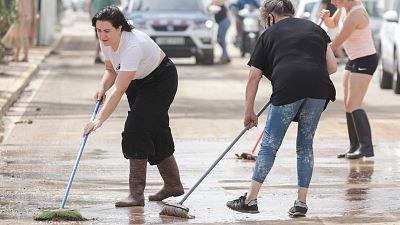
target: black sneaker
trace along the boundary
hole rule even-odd
[[[245,204],[247,193],[246,193],[242,196],[241,196],[237,199],[230,201],[229,201],[226,203],[227,207],[235,211],[246,213],[259,213],[258,209],[257,200],[257,199],[252,200],[247,204]]]
[[[308,208],[306,204],[307,203],[302,202],[298,200],[297,199],[294,203],[294,206],[289,209],[289,215],[293,217],[301,217],[306,215]]]

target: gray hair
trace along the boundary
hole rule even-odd
[[[293,5],[290,0],[264,0],[263,7],[260,8],[261,13],[264,20],[266,20],[267,19],[269,14],[272,13],[279,16],[292,16],[295,14],[295,10]]]

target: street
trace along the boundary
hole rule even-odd
[[[246,192],[250,183],[254,161],[237,160],[233,154],[251,150],[263,128],[267,113],[261,116],[259,126],[248,131],[202,183],[184,203],[196,218],[191,220],[172,218],[158,217],[164,203],[146,201],[146,207],[115,208],[113,202],[128,195],[128,161],[123,158],[120,145],[121,134],[128,109],[128,104],[125,97],[109,120],[98,130],[90,135],[67,202],[67,207],[78,209],[90,221],[69,223],[70,224],[295,224],[400,224],[400,97],[389,90],[379,89],[376,73],[364,102],[371,124],[376,157],[356,160],[337,159],[336,155],[346,149],[348,142],[341,83],[344,65],[340,65],[338,72],[332,76],[337,92],[337,101],[329,104],[321,119],[314,142],[314,172],[308,199],[309,211],[306,218],[294,219],[287,216],[287,210],[292,206],[297,190],[296,159],[295,148],[297,125],[292,124],[278,153],[275,165],[263,186],[258,201],[260,214],[245,214],[232,211],[225,206],[226,201],[234,199]],[[65,36],[61,44],[41,66],[38,74],[26,89],[21,97],[6,114],[4,118],[6,127],[4,139],[0,147],[0,224],[40,224],[31,218],[43,209],[59,207],[82,139],[82,129],[89,119],[95,105],[93,98],[102,75],[103,65],[93,65],[95,41],[91,27],[88,22],[86,26],[66,26],[64,31],[74,30],[74,35]],[[243,128],[244,95],[248,72],[247,58],[241,58],[236,50],[231,45],[232,61],[229,65],[202,66],[193,64],[194,59],[173,59],[178,68],[179,80],[178,92],[170,110],[170,123],[175,140],[177,161],[185,191],[189,190]],[[145,197],[163,187],[156,167],[148,167]],[[268,79],[262,79],[257,98],[257,110],[266,103],[272,90]],[[178,202],[180,197],[167,199],[170,202]]]

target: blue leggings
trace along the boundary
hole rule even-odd
[[[252,179],[257,182],[263,183],[266,177],[270,171],[274,163],[277,152],[281,144],[287,130],[294,117],[298,114],[298,126],[296,146],[297,158],[297,164],[298,186],[301,187],[308,188],[311,180],[313,169],[313,140],[316,129],[326,102],[326,99],[321,99],[305,98],[289,104],[280,106],[275,106],[271,104],[265,128],[264,135],[258,155]]]

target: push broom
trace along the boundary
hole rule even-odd
[[[71,186],[78,166],[89,134],[85,134],[78,153],[67,187],[61,204],[60,209],[51,210],[47,210],[43,211],[36,216],[35,215],[34,220],[58,220],[77,221],[81,221],[86,220],[80,213],[79,211],[72,209],[64,209]],[[97,101],[95,108],[90,121],[94,120],[99,109],[102,101],[101,99]]]
[[[252,160],[256,160],[257,158],[257,154],[256,156],[255,152],[261,140],[264,135],[265,130],[264,129],[257,140],[256,144],[253,147],[251,151],[243,152],[243,153],[239,155],[240,154],[235,154],[238,160],[239,159]]]
[[[194,217],[188,214],[189,210],[189,208],[184,206],[183,204],[184,202],[192,193],[205,178],[214,168],[220,161],[229,151],[233,146],[243,135],[249,128],[247,125],[231,143],[226,149],[217,159],[195,184],[185,195],[179,203],[164,203],[166,204],[163,208],[159,214],[161,215],[159,216],[170,216],[174,217],[187,218],[189,219]],[[269,102],[257,113],[257,117],[259,117],[265,110],[269,105],[271,103]]]

